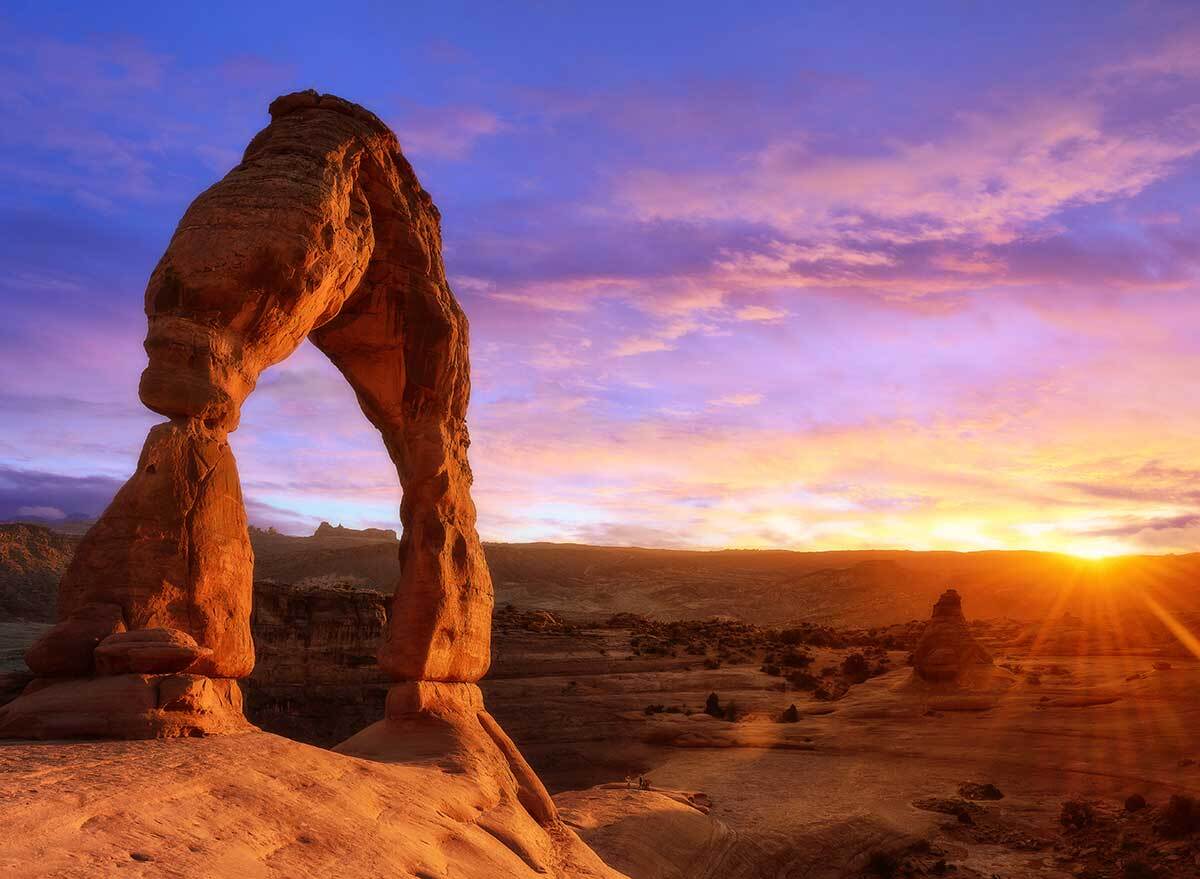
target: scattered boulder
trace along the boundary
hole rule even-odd
[[[211,653],[211,648],[200,647],[189,634],[175,629],[152,628],[114,634],[107,637],[95,649],[96,671],[102,675],[139,674],[169,674],[183,671]]]
[[[932,682],[956,682],[964,672],[974,667],[993,665],[992,657],[973,637],[963,614],[960,595],[955,589],[948,589],[935,603],[932,616],[912,656],[912,664],[917,675],[924,680]]]
[[[968,800],[999,800],[1004,798],[1004,794],[994,784],[986,783],[965,782],[959,786],[958,791],[960,796]]]

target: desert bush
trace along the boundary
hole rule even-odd
[[[1180,838],[1200,831],[1200,800],[1189,795],[1172,795],[1163,811],[1156,829],[1164,836],[1172,838]]]
[[[855,652],[847,656],[843,661],[841,669],[843,675],[849,680],[855,683],[861,683],[867,680],[870,675],[870,666],[862,653]]]
[[[790,673],[787,677],[788,682],[797,688],[803,690],[813,690],[817,689],[819,682],[818,678],[808,671],[800,670]]]
[[[811,654],[793,649],[790,649],[781,655],[779,661],[781,665],[801,668],[808,667],[814,660]]]
[[[369,585],[369,581],[365,578],[356,576],[333,573],[307,577],[298,580],[295,584],[296,588],[303,589],[318,589],[322,588],[351,589],[363,588]]]
[[[798,645],[804,642],[804,632],[800,629],[794,628],[782,630],[779,634],[779,638],[780,642],[786,645]]]
[[[720,703],[719,697],[717,693],[713,692],[707,697],[704,712],[714,717],[723,717],[724,713]]]
[[[893,853],[877,851],[872,853],[868,859],[867,868],[869,874],[887,879],[896,876],[901,864],[898,859]]]
[[[799,714],[796,705],[793,703],[786,709],[781,714],[780,722],[785,723],[795,723],[799,721]]]
[[[1141,860],[1136,858],[1126,862],[1123,868],[1122,873],[1123,879],[1155,879],[1159,874],[1152,866]]]
[[[1060,823],[1069,830],[1078,830],[1090,826],[1095,820],[1095,811],[1091,804],[1085,801],[1074,800],[1063,802],[1060,814]]]

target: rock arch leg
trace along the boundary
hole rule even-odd
[[[492,587],[475,531],[464,417],[469,393],[466,321],[443,277],[438,211],[402,155],[394,135],[372,113],[338,98],[305,92],[280,98],[271,105],[272,123],[252,140],[240,164],[190,205],[148,284],[146,295],[148,365],[138,390],[145,406],[171,419],[151,430],[136,471],[83,541],[60,587],[59,624],[30,649],[26,661],[39,677],[27,693],[0,710],[0,735],[147,737],[224,731],[242,725],[236,679],[249,674],[254,661],[249,629],[252,560],[238,478],[226,435],[237,427],[240,407],[263,369],[286,358],[309,333],[349,378],[370,420],[381,430],[404,487],[402,571],[388,639],[379,656],[384,667],[410,696],[441,685],[461,690],[464,711],[478,700],[473,683],[487,671]]]
[[[313,342],[331,358],[353,386],[365,415],[380,430],[402,485],[400,571],[389,616],[389,632],[379,652],[380,665],[396,681],[475,682],[486,673],[490,660],[492,585],[475,526],[476,512],[470,493],[472,477],[467,457],[469,439],[465,418],[469,387],[466,320],[447,288],[408,270],[384,266],[377,274],[372,268],[361,290],[336,319],[313,333]]]

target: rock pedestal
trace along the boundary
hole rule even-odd
[[[912,655],[913,670],[922,679],[932,682],[955,682],[965,672],[975,667],[993,665],[992,657],[972,636],[963,613],[959,592],[949,588],[935,603],[931,617]]]
[[[239,165],[190,205],[149,281],[145,297],[148,363],[138,389],[144,405],[170,419],[150,430],[135,472],[82,541],[59,587],[59,622],[30,649],[26,662],[38,677],[25,693],[0,711],[0,735],[12,737],[85,736],[148,737],[220,732],[241,728],[238,679],[249,675],[255,660],[249,627],[253,562],[237,469],[227,438],[263,370],[284,359],[307,337],[332,360],[351,385],[368,420],[381,432],[402,487],[400,574],[379,662],[403,688],[433,682],[473,685],[488,668],[492,586],[475,527],[465,416],[469,394],[468,326],[443,274],[439,212],[404,158],[394,135],[375,115],[342,99],[309,91],[278,98],[270,107],[271,123],[251,141]]]
[[[492,781],[498,791],[515,790],[517,804],[544,827],[558,823],[558,813],[550,794],[512,741],[485,708],[480,688],[474,683],[412,681],[393,685],[388,694],[384,718],[334,748],[337,752],[383,762],[409,762],[422,758]]]

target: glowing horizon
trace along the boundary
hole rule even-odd
[[[696,548],[1042,550],[1089,558],[1200,549],[1200,104],[1200,11],[1174,3],[1049,14],[1036,5],[949,15],[937,4],[874,14],[870,33],[849,11],[773,9],[546,10],[533,6],[462,14],[442,4],[397,15],[372,10],[350,27],[339,12],[314,4],[281,21],[258,9],[132,11],[14,12],[0,19],[0,66],[11,86],[0,150],[4,325],[0,331],[0,519],[95,515],[131,470],[151,415],[137,401],[144,282],[188,201],[232,167],[276,95],[312,85],[365,104],[389,122],[443,213],[446,269],[473,326],[472,464],[483,539]],[[399,494],[391,465],[337,372],[309,345],[263,377],[233,438],[252,521],[300,534],[324,520],[356,527],[397,527]]]

